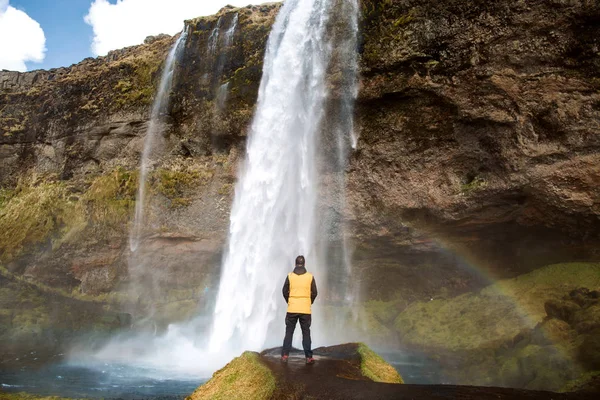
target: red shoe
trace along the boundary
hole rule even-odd
[[[288,361],[289,356],[287,355],[283,355],[281,358],[281,362],[285,363],[289,362]]]
[[[313,364],[315,363],[315,359],[312,357],[308,357],[310,358],[306,358],[306,364],[309,365]]]

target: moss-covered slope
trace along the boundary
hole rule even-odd
[[[403,384],[404,382],[399,373],[388,363],[380,356],[363,343],[358,344],[358,354],[360,355],[361,363],[361,371],[364,376],[375,382],[392,383]]]
[[[259,354],[254,352],[244,352],[241,356],[236,358],[219,371],[217,371],[207,383],[200,387],[185,400],[201,400],[205,399],[209,400],[244,399],[269,399],[272,395],[275,389],[275,378],[272,372],[260,360]]]
[[[547,301],[561,298],[567,291],[582,287],[595,288],[600,287],[600,264],[592,263],[571,263],[551,265],[513,279],[503,280],[485,288],[477,293],[470,293],[449,299],[437,299],[427,302],[415,302],[398,315],[393,325],[404,342],[423,347],[437,347],[450,350],[471,349],[493,346],[513,337],[523,329],[534,327],[546,314],[543,306]]]
[[[398,384],[404,382],[396,370],[378,355],[361,342],[340,345],[315,349],[316,364],[305,365],[304,356],[301,352],[293,350],[287,363],[280,363],[281,348],[270,349],[259,354],[252,352],[246,352],[215,373],[207,383],[197,389],[187,400],[218,399],[243,399],[256,400],[286,398],[328,398],[329,394],[335,392],[337,387],[352,382],[361,382],[361,390],[368,390],[371,384]]]

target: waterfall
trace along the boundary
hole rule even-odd
[[[230,46],[232,45],[239,18],[238,13],[235,13],[232,18],[229,27],[221,37],[220,32],[221,26],[225,24],[223,20],[224,15],[219,18],[216,25],[208,39],[207,48],[207,52],[210,56],[207,59],[212,72],[211,85],[211,90],[215,91],[215,117],[219,118],[225,107],[228,95],[229,83],[221,83],[222,75],[230,54]],[[221,41],[218,40],[222,37]]]
[[[215,100],[216,112],[217,110],[216,115],[220,115],[224,110],[227,102],[229,86],[229,82],[227,82],[218,87],[216,98]]]
[[[339,215],[344,208],[345,168],[352,143],[354,101],[356,97],[358,69],[356,59],[358,0],[287,0],[282,6],[268,40],[256,112],[249,133],[245,161],[240,171],[230,218],[230,233],[223,260],[221,279],[210,335],[206,337],[204,319],[201,315],[188,321],[171,325],[158,336],[147,331],[126,333],[116,337],[91,356],[91,360],[101,365],[111,362],[156,369],[162,378],[166,374],[208,376],[245,350],[261,350],[266,346],[282,345],[285,305],[281,291],[286,274],[292,270],[295,256],[305,254],[308,271],[315,273],[320,292],[315,311],[318,315],[313,319],[316,343],[339,343],[343,339],[344,321],[339,319],[326,320],[327,325],[336,324],[334,330],[317,321],[326,317],[318,307],[331,304],[331,291],[343,298],[344,306],[351,305],[353,289],[339,284],[350,281],[351,268],[345,245],[336,265],[326,265],[323,244],[331,239],[330,231],[337,230],[333,242],[343,239],[343,222],[327,216],[319,207],[320,202],[337,210],[333,214]],[[343,278],[328,283],[327,273],[332,271]],[[339,199],[331,203],[321,202],[325,197]],[[228,86],[223,86],[218,95],[224,97]],[[321,185],[322,179],[331,181]],[[219,34],[213,30],[211,37]]]
[[[231,350],[259,350],[266,344],[280,344],[285,303],[280,292],[286,275],[293,267],[295,257],[302,253],[306,258],[308,271],[315,272],[318,283],[319,271],[323,269],[316,250],[317,230],[316,205],[319,192],[317,159],[317,143],[328,95],[327,74],[334,46],[327,38],[327,28],[335,0],[288,0],[283,4],[268,40],[256,112],[248,139],[245,164],[238,181],[230,219],[230,229],[228,246],[225,254],[210,343],[211,352],[221,351],[226,345]]]
[[[214,54],[218,45],[222,20],[222,17],[219,17],[219,18],[216,25],[208,39],[207,47],[207,51],[208,55]]]
[[[224,42],[224,46],[227,47],[232,43],[233,37],[238,23],[239,17],[238,13],[236,13],[231,23],[230,27],[226,32]]]
[[[359,76],[358,55],[359,5],[357,0],[337,0],[335,20],[343,20],[345,24],[336,24],[332,31],[335,43],[333,66],[334,80],[331,84],[332,89],[337,95],[334,101],[330,102],[328,119],[331,145],[330,154],[326,154],[329,164],[328,188],[320,191],[330,198],[329,207],[320,216],[322,224],[320,232],[327,232],[331,242],[325,245],[323,259],[327,260],[327,274],[328,306],[343,306],[351,311],[349,315],[345,312],[341,313],[330,307],[326,310],[320,307],[322,303],[317,304],[316,316],[313,320],[316,325],[320,324],[325,327],[323,335],[328,344],[336,344],[345,341],[366,340],[357,334],[356,321],[360,291],[359,278],[353,275],[352,262],[352,251],[347,239],[345,218],[347,214],[346,194],[346,171],[350,152],[357,147],[358,136],[355,131],[354,118],[355,103],[358,95]]]
[[[137,252],[145,229],[145,211],[148,175],[152,162],[159,150],[156,142],[161,139],[163,130],[163,117],[168,108],[170,92],[172,87],[175,63],[179,58],[184,48],[188,30],[184,29],[170,51],[165,62],[159,85],[152,108],[149,124],[144,141],[140,167],[138,191],[136,201],[133,225],[130,234],[129,242],[132,255],[130,260],[129,271],[134,285],[141,285],[141,280],[146,272],[140,262]],[[143,288],[147,290],[151,288]]]

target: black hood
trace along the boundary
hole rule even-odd
[[[292,273],[294,273],[298,275],[302,275],[304,274],[308,272],[304,266],[296,266]]]

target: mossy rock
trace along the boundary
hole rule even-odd
[[[226,399],[242,399],[255,400],[268,399],[272,396],[276,386],[276,380],[271,370],[262,363],[259,358],[259,354],[254,352],[244,352],[241,356],[236,358],[219,371],[215,372],[210,380],[205,384],[200,387],[191,395],[186,398],[186,400],[194,400],[209,399],[213,400]]]
[[[361,359],[361,371],[364,376],[376,382],[399,384],[403,384],[404,382],[400,374],[388,363],[380,356],[363,343],[358,343],[358,353]]]
[[[416,302],[408,306],[394,321],[394,327],[404,342],[427,348],[438,348],[450,350],[470,350],[495,347],[513,338],[524,329],[531,329],[546,317],[545,305],[559,303],[565,292],[584,286],[593,288],[600,287],[600,263],[567,263],[547,266],[516,278],[500,281],[483,289],[478,293],[469,293],[450,299],[442,299],[425,302]]]
[[[559,390],[561,392],[600,392],[600,370],[585,373],[580,376],[576,379],[570,381]]]

